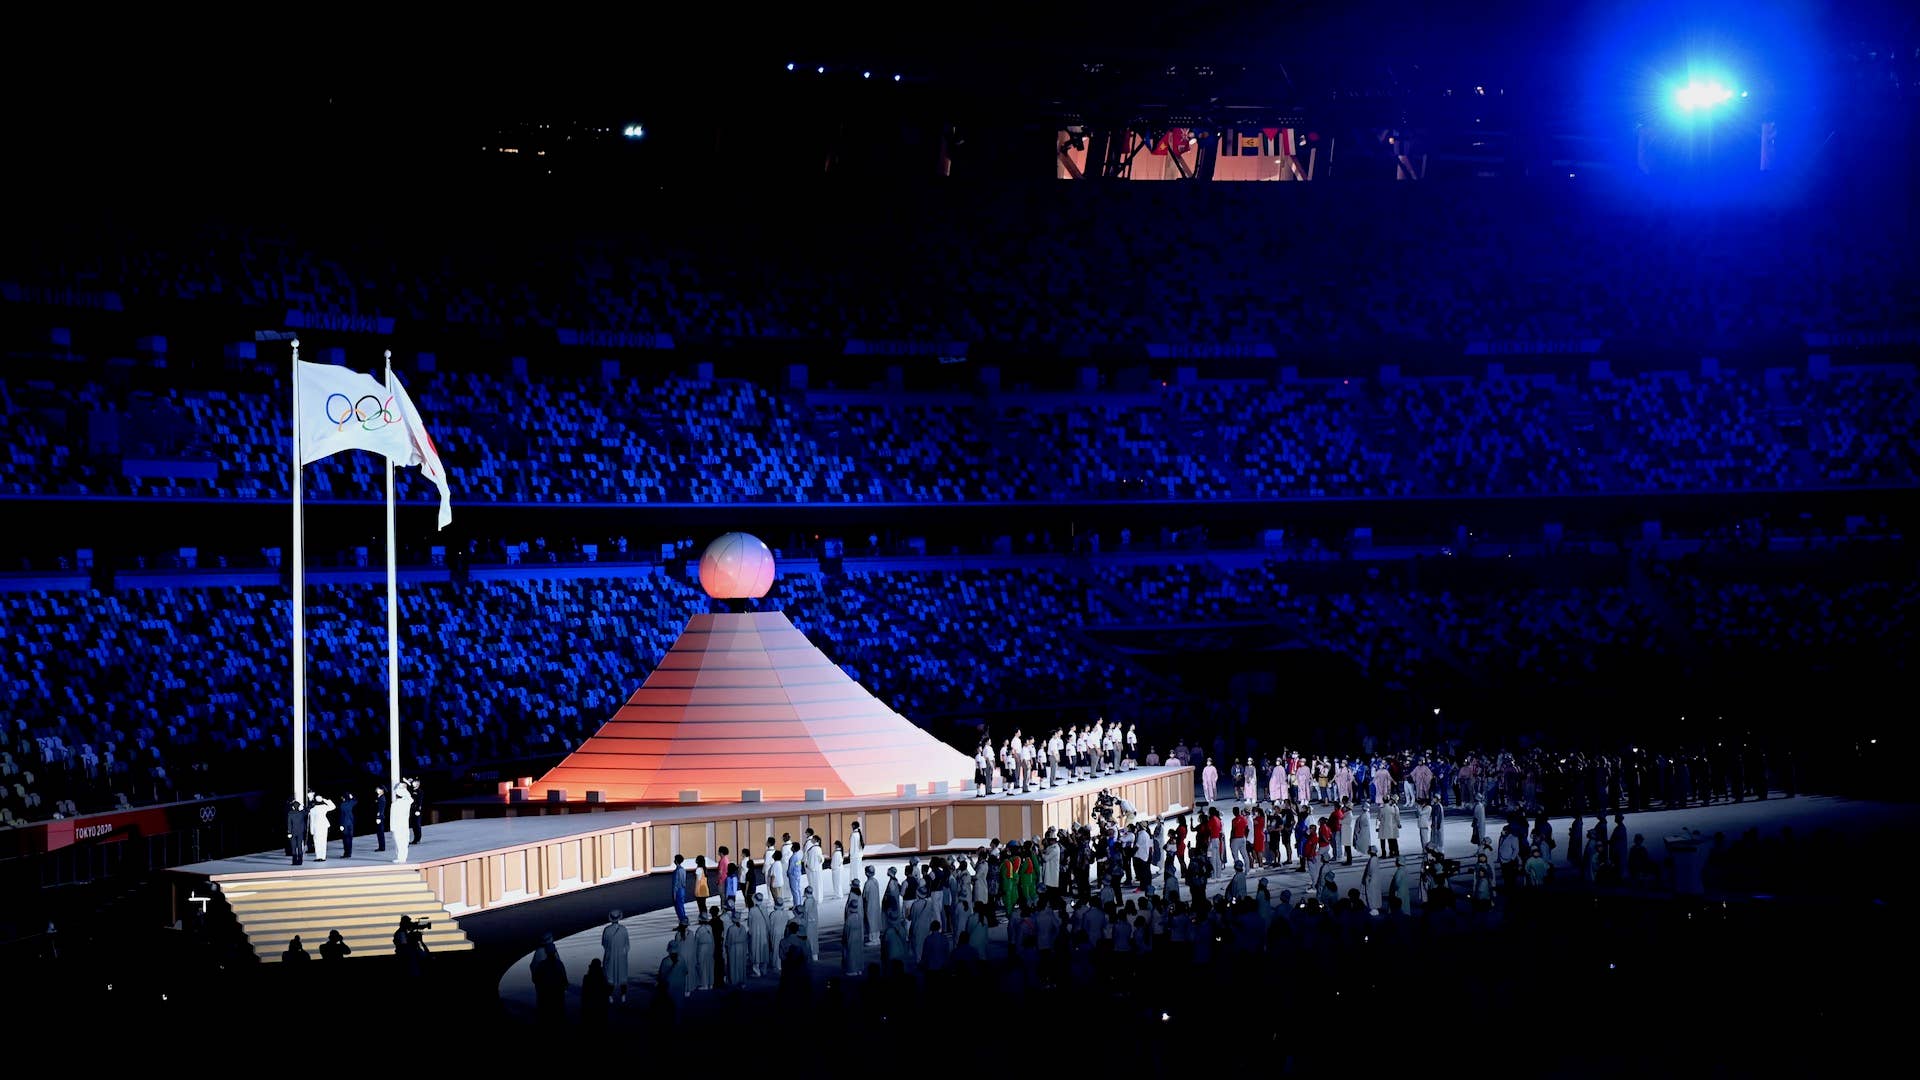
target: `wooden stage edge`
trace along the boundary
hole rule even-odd
[[[852,821],[861,822],[869,855],[884,856],[974,849],[996,838],[1023,838],[1090,820],[1097,795],[1109,790],[1148,817],[1193,806],[1194,772],[1183,765],[1138,769],[1026,795],[979,797],[970,793],[810,802],[720,803],[622,808],[576,802],[557,804],[473,800],[437,805],[438,818],[404,866],[417,872],[449,915],[459,917],[671,869],[673,855],[704,856],[712,867],[720,846],[759,857],[769,836],[802,836],[809,827],[824,836],[829,852],[834,841],[845,841]],[[182,885],[208,880],[224,888],[234,883],[389,873],[402,867],[387,861],[329,859],[293,867],[279,851],[177,867]]]

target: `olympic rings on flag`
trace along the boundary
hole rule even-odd
[[[346,395],[337,392],[329,395],[325,403],[326,418],[340,430],[344,430],[349,424],[358,423],[366,431],[374,431],[402,422],[392,410],[393,399],[390,397],[383,403],[377,395],[366,394],[354,401]],[[333,405],[336,400],[340,402],[339,406]]]

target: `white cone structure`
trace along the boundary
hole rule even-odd
[[[742,789],[759,789],[764,800],[802,800],[807,789],[824,789],[827,799],[894,795],[899,785],[947,781],[956,792],[972,777],[972,758],[941,742],[887,706],[834,664],[780,613],[694,615],[655,671],[601,730],[532,786],[532,798],[544,801],[548,789],[563,790],[576,800],[590,790],[603,792],[608,801],[678,802],[682,791],[699,791],[699,802],[738,802]]]

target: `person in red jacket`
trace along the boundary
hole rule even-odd
[[[1230,841],[1231,857],[1242,866],[1247,865],[1248,853],[1248,841],[1250,830],[1249,820],[1243,808],[1236,807],[1230,825]]]
[[[1252,823],[1252,838],[1253,860],[1250,866],[1263,866],[1267,865],[1266,854],[1267,839],[1266,834],[1266,815],[1263,810],[1256,809],[1253,814]]]
[[[1228,866],[1224,835],[1224,823],[1217,809],[1210,809],[1207,825],[1209,853],[1214,863],[1214,868],[1216,873]]]
[[[1181,815],[1177,820],[1177,824],[1172,835],[1173,852],[1176,858],[1182,876],[1186,875],[1187,863],[1187,843],[1189,834],[1185,816]]]

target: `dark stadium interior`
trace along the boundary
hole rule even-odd
[[[333,19],[241,30],[144,15],[89,32],[50,12],[25,16],[4,76],[10,215],[0,273],[0,955],[17,1064],[37,1038],[66,1055],[95,1021],[208,1064],[349,1040],[433,1059],[491,1029],[542,1068],[596,1029],[642,1036],[649,1056],[791,1018],[795,1067],[818,1072],[959,1046],[976,1068],[1003,1044],[1047,1067],[1338,1067],[1393,1052],[1454,1066],[1550,1074],[1782,1071],[1786,1062],[1867,1059],[1894,1043],[1915,936],[1904,874],[1920,585],[1919,18],[1902,4],[1682,4],[1045,6],[1033,11],[656,12],[442,26]],[[180,908],[183,868],[283,848],[293,691],[290,347],[305,361],[402,377],[445,465],[456,520],[436,531],[440,493],[422,468],[395,469],[402,758],[390,761],[382,466],[371,452],[334,455],[303,471],[306,786],[361,798],[390,774],[421,778],[431,832],[552,768],[613,719],[698,613],[776,610],[885,706],[991,770],[1007,735],[1126,724],[1145,764],[1220,765],[1229,801],[1276,829],[1294,758],[1385,773],[1444,763],[1447,828],[1515,822],[1520,846],[1598,815],[1605,857],[1589,868],[1578,835],[1537,889],[1434,856],[1411,913],[1223,898],[1210,918],[1160,904],[1131,947],[1073,920],[1036,949],[1012,900],[970,961],[945,970],[868,944],[872,976],[831,956],[807,975],[673,997],[684,975],[636,958],[633,1000],[596,1013],[577,983],[549,997],[542,939],[597,941],[609,907],[664,920],[676,899],[663,872],[458,917],[472,950],[299,966],[257,962],[239,923]],[[765,541],[780,575],[761,599],[719,599],[701,575],[708,542],[738,530]],[[1056,838],[1078,880],[1155,887],[1167,838],[1139,858],[1099,831]],[[1257,880],[1306,902],[1289,847]],[[663,958],[671,922],[632,922],[639,955]],[[1652,864],[1612,855],[1644,822]],[[919,888],[950,890],[957,844]],[[1683,870],[1693,842],[1710,851],[1699,891]],[[1256,799],[1225,773],[1258,759]]]

